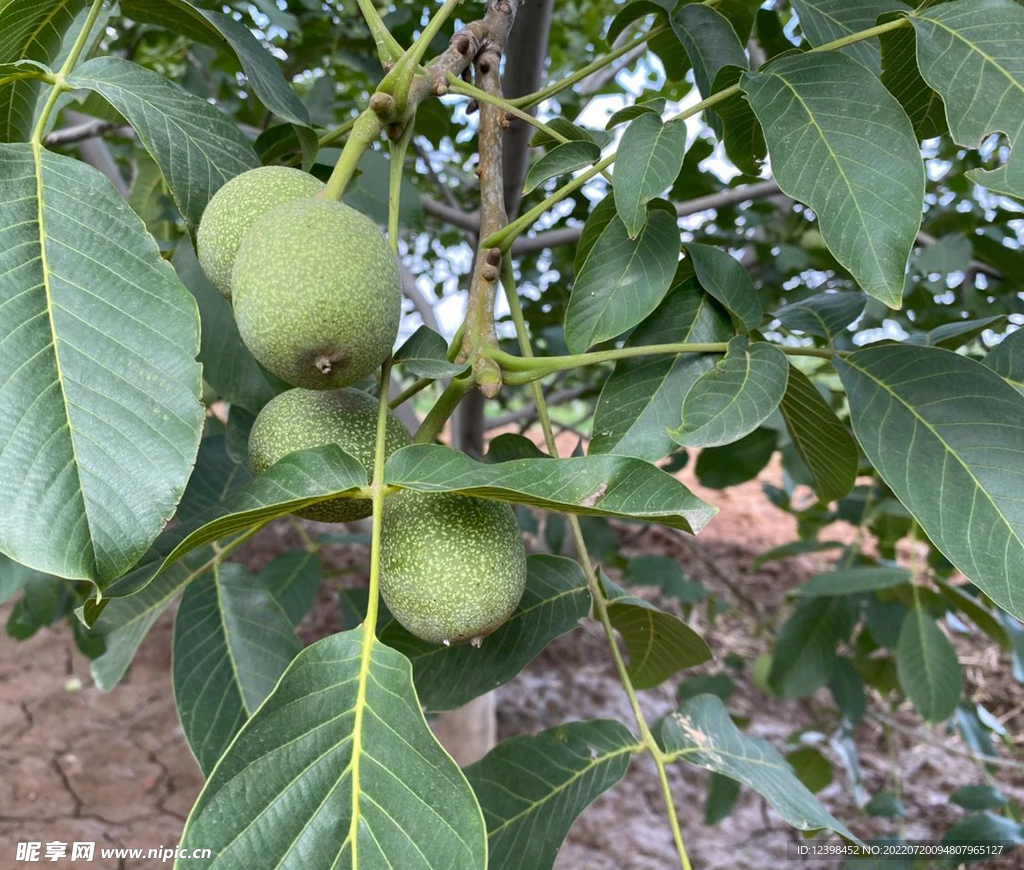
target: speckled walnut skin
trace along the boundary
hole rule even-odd
[[[277,377],[294,386],[317,390],[329,390],[349,386],[374,373],[392,350],[401,317],[401,290],[397,262],[381,232],[371,220],[343,203],[317,198],[287,202],[261,217],[242,242],[232,274],[234,312],[242,339],[255,358]]]
[[[278,395],[261,410],[254,423],[249,437],[249,458],[254,471],[259,474],[288,454],[300,450],[336,444],[369,469],[373,466],[378,408],[377,399],[359,390],[313,391],[297,388]],[[322,522],[345,522],[367,517],[373,512],[370,499],[337,498],[295,512],[301,517]],[[409,433],[395,415],[389,412],[385,433],[385,451],[387,456],[410,443]]]
[[[250,170],[234,177],[218,190],[207,205],[198,229],[196,242],[197,256],[206,275],[216,288],[227,298],[231,297],[231,272],[241,243],[251,228],[262,216],[282,204],[317,194],[324,186],[318,179],[297,169],[277,166],[267,166]]]
[[[525,550],[513,509],[503,502],[450,494],[406,491],[385,498],[382,529],[380,591],[391,613],[407,630],[426,641],[439,644],[479,641],[505,622],[520,602],[526,583],[526,561]]]

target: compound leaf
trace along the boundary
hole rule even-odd
[[[89,580],[103,588],[141,558],[171,515],[184,490],[199,444],[204,414],[200,400],[199,325],[194,302],[137,217],[105,177],[89,165],[24,143],[0,145],[0,297],[4,299],[5,336],[0,349],[0,484],[5,509],[0,513],[0,550],[26,565],[66,578]]]
[[[210,197],[230,178],[260,164],[250,143],[227,117],[207,101],[178,87],[160,74],[118,57],[98,57],[86,62],[76,69],[69,83],[72,87],[92,89],[114,106],[131,124],[145,147],[160,167],[169,188],[186,222],[195,230]]]
[[[686,122],[677,120],[663,123],[658,114],[646,113],[629,123],[618,145],[614,189],[614,199],[618,215],[625,227],[629,238],[636,239],[648,220],[647,204],[670,186],[678,175],[684,158],[687,136]]]
[[[1024,398],[996,373],[981,364],[956,353],[933,347],[887,345],[864,349],[833,361],[848,394],[855,434],[872,464],[939,550],[998,605],[1019,618],[1024,617],[1024,581],[1018,568],[1024,561],[1024,505],[1019,496],[1024,478],[1021,445],[1024,441]]]
[[[749,275],[741,263],[725,251],[713,246],[694,243],[687,243],[685,248],[702,288],[722,304],[749,330],[759,328],[763,319],[763,310],[757,292]]]
[[[1000,343],[987,354],[984,360],[984,364],[1001,376],[1012,386],[1020,392],[1024,393],[1024,328],[1004,337]]]
[[[942,722],[954,712],[963,690],[963,678],[955,650],[928,612],[922,607],[916,607],[904,618],[896,649],[897,674],[901,687],[923,719],[930,722]]]
[[[659,737],[664,750],[672,757],[742,782],[764,796],[787,823],[801,830],[829,829],[856,841],[854,835],[828,812],[799,780],[786,760],[767,742],[740,732],[731,719],[720,698],[705,693],[687,701],[678,710],[663,720]]]
[[[454,377],[465,371],[467,365],[448,362],[448,346],[443,337],[425,325],[418,328],[413,334],[395,353],[394,361],[401,364],[410,372],[418,376],[437,379]]]
[[[367,484],[367,472],[360,463],[335,444],[296,452],[288,455],[232,493],[223,501],[191,520],[168,529],[159,536],[150,551],[137,566],[106,591],[107,596],[120,597],[134,594],[180,557],[199,546],[264,524],[275,518],[336,497],[342,497]]]
[[[911,573],[905,569],[893,566],[857,566],[849,568],[843,568],[827,573],[816,575],[794,590],[795,594],[804,598],[847,595],[897,587],[911,582]]]
[[[579,565],[568,558],[543,554],[534,554],[527,557],[527,585],[522,599],[508,621],[486,639],[479,649],[467,644],[446,647],[422,641],[409,633],[396,621],[391,622],[381,631],[380,639],[411,660],[419,700],[428,711],[437,712],[456,708],[510,680],[551,641],[576,627],[579,620],[588,614],[591,600],[585,577]]]
[[[590,165],[600,157],[601,149],[596,143],[588,140],[575,140],[558,144],[543,155],[529,168],[524,184],[523,195],[530,193],[539,185],[547,179],[572,172]]]
[[[513,460],[492,464],[478,462],[465,454],[440,445],[417,444],[395,451],[385,465],[385,482],[394,486],[426,492],[452,492],[578,514],[642,519],[697,533],[711,518],[716,510],[695,496],[673,476],[646,462],[631,457],[610,455],[581,456],[562,459],[542,458]]]
[[[681,670],[704,663],[712,658],[711,650],[700,635],[674,615],[661,610],[639,597],[632,595],[606,578],[601,577],[608,599],[608,614],[612,624],[622,637],[629,654],[628,672],[636,689],[651,689]]]
[[[91,662],[91,672],[96,685],[105,692],[113,689],[126,672],[140,644],[157,620],[206,564],[210,553],[201,549],[167,571],[135,595],[108,601],[93,627],[105,639],[105,652]]]
[[[714,366],[714,358],[705,354],[679,354],[620,360],[604,385],[595,410],[589,451],[590,455],[608,453],[633,456],[653,462],[661,459],[676,448],[667,430],[678,422],[683,400],[698,378]],[[670,291],[658,308],[634,330],[624,345],[630,347],[676,342],[703,343],[728,341],[734,334],[729,318],[692,280]]]
[[[625,223],[616,216],[611,216],[591,242],[578,270],[565,316],[565,337],[568,348],[574,353],[584,352],[594,344],[617,336],[636,325],[655,309],[671,286],[679,257],[679,233],[675,216],[660,208],[651,208],[644,228],[635,240],[630,240]]]
[[[828,504],[847,495],[854,487],[859,464],[859,453],[854,439],[818,390],[803,372],[791,365],[787,385],[780,406],[788,430],[794,446],[811,473],[815,493],[822,504]]]
[[[994,132],[1005,132],[1012,149],[1007,164],[994,171],[972,170],[967,173],[968,178],[993,189],[1019,198],[1024,197],[1024,151],[1018,143],[1024,129],[1024,9],[1012,0],[963,0],[954,4],[939,4],[920,9],[908,16],[916,34],[918,67],[925,81],[941,95],[953,140],[963,147],[978,148],[987,135]]]
[[[185,736],[204,775],[208,775],[244,722],[267,697],[292,658],[302,649],[288,617],[271,595],[244,566],[235,563],[223,563],[187,586],[175,619],[172,661],[172,675],[175,701]]]
[[[865,309],[867,298],[859,293],[820,293],[781,307],[772,315],[790,329],[821,337],[831,341],[846,330],[849,325],[858,319]]]
[[[763,341],[750,342],[745,336],[738,336],[729,341],[727,354],[697,381],[687,394],[682,407],[682,424],[669,432],[671,437],[682,446],[719,446],[736,441],[753,431],[775,411],[786,392],[790,366],[785,355],[777,348]]]
[[[875,26],[878,16],[891,11],[908,9],[907,5],[899,0],[863,0],[853,3],[848,0],[793,0],[793,6],[798,15],[802,32],[812,46],[818,46]],[[859,62],[877,76],[881,68],[878,42],[874,39],[858,41],[840,50]]]
[[[182,838],[182,848],[210,848],[213,856],[195,866],[273,866],[285,870],[314,867],[396,867],[429,870],[483,870],[487,862],[486,834],[480,808],[462,772],[432,736],[415,695],[410,663],[399,653],[357,629],[329,636],[306,648],[293,659],[270,696],[242,728],[212,772],[189,817]]]
[[[784,192],[811,207],[817,216],[821,232],[830,251],[865,291],[895,309],[901,305],[906,267],[921,221],[924,192],[923,164],[914,130],[902,107],[871,72],[857,62],[833,51],[784,57],[772,62],[763,72],[744,74],[741,84],[764,130],[775,177]]]
[[[298,625],[312,608],[322,581],[322,562],[317,554],[305,549],[285,553],[274,560],[259,572],[258,580],[272,595],[293,625]]]
[[[35,61],[45,65],[52,65],[60,55],[64,36],[85,4],[85,0],[10,0],[0,6],[0,64],[5,64],[5,71],[0,73],[0,142],[16,142],[28,139],[34,122],[41,84],[36,78],[12,78],[19,73],[28,71]]]
[[[531,736],[519,736],[503,741],[481,760],[466,768],[465,773],[479,800],[486,820],[490,857],[489,870],[549,870],[573,822],[591,802],[622,779],[628,767],[631,754],[642,746],[622,723],[611,720],[592,720],[568,723]]]

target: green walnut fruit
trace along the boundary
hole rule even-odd
[[[264,215],[245,237],[238,252],[232,274],[234,312],[241,337],[253,356],[274,375],[294,386],[320,390],[335,389],[353,384],[374,372],[391,351],[397,334],[401,312],[400,281],[396,259],[382,234],[371,220],[343,203],[316,198],[289,202]]]
[[[371,470],[374,460],[378,405],[377,399],[359,390],[316,391],[293,389],[277,395],[260,411],[252,427],[249,440],[249,458],[254,471],[259,474],[290,453],[300,450],[336,444]],[[322,522],[345,522],[363,518],[371,514],[371,502],[367,499],[337,498],[297,511],[298,516]],[[389,412],[385,430],[385,450],[387,455],[410,443],[409,433],[395,415]]]
[[[506,503],[444,493],[422,493],[408,490],[388,497],[384,504],[380,572],[381,595],[394,617],[411,633],[428,642],[448,645],[469,640],[478,646],[484,637],[502,625],[517,607],[526,585],[526,554],[513,510]]]
[[[235,258],[243,239],[259,218],[283,203],[313,196],[323,188],[323,184],[316,178],[297,169],[277,166],[266,166],[247,171],[231,179],[216,192],[207,205],[198,228],[196,240],[197,257],[206,275],[218,290],[229,299],[232,295],[230,281]]]

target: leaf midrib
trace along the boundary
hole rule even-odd
[[[72,498],[81,496],[83,518],[88,531],[87,548],[91,555],[91,568],[94,572],[98,565],[98,557],[94,540],[91,519],[86,501],[80,465],[65,384],[63,368],[60,359],[59,341],[54,318],[54,308],[52,296],[51,275],[47,243],[48,239],[45,220],[44,190],[42,156],[42,147],[40,141],[32,141],[32,148],[36,187],[38,233],[40,250],[40,265],[46,302],[47,321],[50,331],[55,367],[72,456],[72,464],[77,482],[77,491]]]

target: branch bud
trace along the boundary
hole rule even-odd
[[[491,265],[485,265],[480,272],[483,279],[489,282],[492,282],[496,280],[498,274],[496,268]]]
[[[370,97],[369,106],[380,118],[384,119],[392,116],[395,110],[395,99],[389,94],[381,92],[376,92]]]
[[[490,265],[496,267],[500,264],[502,256],[501,248],[494,247],[489,249],[486,255],[486,262]]]

